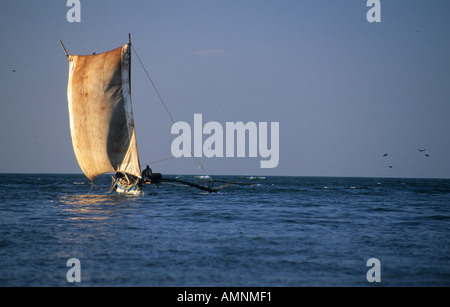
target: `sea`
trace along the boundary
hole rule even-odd
[[[176,185],[144,186],[144,196],[129,196],[110,193],[111,176],[101,175],[92,184],[83,174],[0,174],[0,287],[253,287],[450,287],[450,179],[309,177],[245,176],[212,176],[217,180],[249,183],[253,185],[235,185],[226,187],[218,194],[208,194],[191,187]],[[186,180],[202,180],[201,176],[166,176]]]

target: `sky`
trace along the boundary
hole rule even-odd
[[[72,148],[67,101],[68,62],[59,43],[61,39],[69,54],[89,54],[107,51],[127,43],[130,32],[134,51],[132,55],[132,102],[141,167],[149,163],[154,171],[166,174],[203,174],[192,158],[174,158],[170,147],[176,136],[171,133],[172,121],[151,85],[136,55],[140,58],[175,121],[184,121],[194,127],[194,114],[202,114],[203,124],[214,121],[225,127],[227,122],[279,123],[279,162],[275,168],[260,168],[261,156],[197,158],[209,175],[402,177],[425,178],[450,178],[450,2],[439,0],[381,0],[381,22],[368,22],[366,15],[370,8],[365,0],[154,0],[81,0],[80,22],[69,22],[67,0],[39,1],[5,0],[0,11],[0,102],[2,110],[0,114],[0,173],[81,173]]]

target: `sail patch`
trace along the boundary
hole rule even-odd
[[[130,50],[128,44],[107,52],[93,55],[69,55],[69,64],[68,102],[71,134],[74,151],[80,167],[87,177],[91,180],[101,174],[111,172],[123,172],[140,177],[140,166],[137,148],[131,101],[130,80]]]

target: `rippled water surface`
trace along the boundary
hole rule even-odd
[[[421,179],[295,177],[214,177],[223,180],[253,182],[254,186],[233,186],[216,195],[205,195],[192,188],[162,184],[158,189],[147,186],[145,196],[133,197],[109,193],[110,176],[103,176],[97,179],[94,186],[82,175],[4,175],[0,176],[0,286],[68,286],[66,261],[71,258],[79,258],[81,265],[81,286],[374,286],[450,286],[450,180]],[[365,264],[370,257],[380,260],[381,283],[368,283],[366,274],[370,268]],[[196,179],[184,175],[182,179]]]

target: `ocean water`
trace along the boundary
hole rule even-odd
[[[96,179],[94,187],[83,175],[40,174],[22,175],[2,174],[0,178],[0,286],[100,286],[229,287],[366,286],[450,286],[450,180],[436,179],[287,177],[214,176],[223,180],[253,182],[254,186],[230,186],[217,195],[206,195],[193,188],[167,185],[145,187],[146,195],[137,197],[109,194],[110,177],[106,175]],[[79,282],[70,283],[66,276],[71,267],[66,262],[73,257],[80,261]],[[368,282],[368,270],[375,270],[371,276],[379,277],[380,282]],[[372,258],[378,259],[380,264],[373,267],[366,262]],[[181,179],[197,179],[193,176],[182,176]]]

